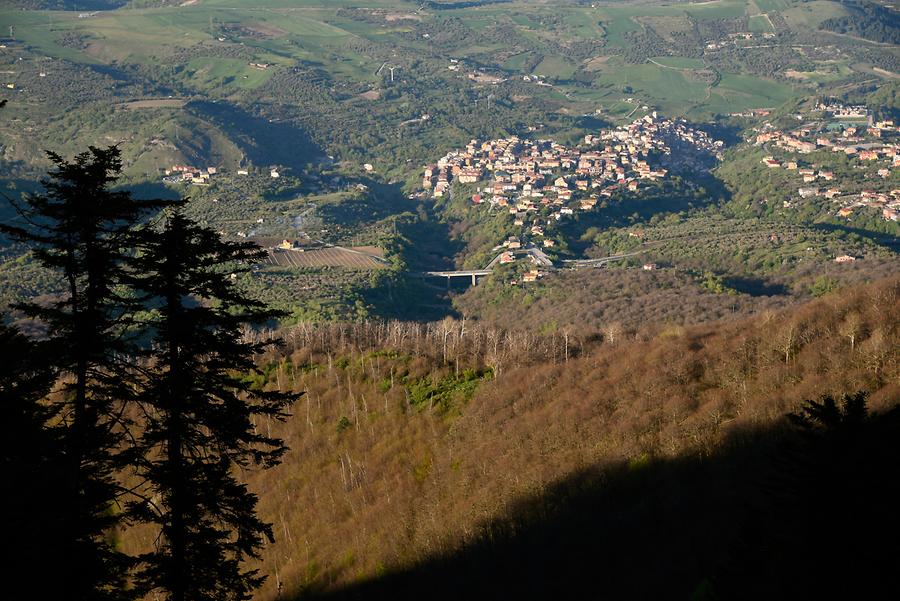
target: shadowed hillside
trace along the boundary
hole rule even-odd
[[[900,485],[887,475],[898,469],[900,411],[895,409],[860,423],[843,423],[814,432],[793,430],[780,421],[767,428],[731,431],[713,455],[624,462],[585,469],[509,507],[506,515],[481,527],[475,540],[458,552],[429,559],[415,566],[331,593],[298,595],[297,599],[602,599],[712,599],[825,598],[837,591],[874,598],[894,597],[900,590],[896,557],[888,551],[900,530],[894,507],[900,496]]]
[[[434,578],[440,583],[427,593],[465,599],[495,582],[502,592],[527,597],[534,579],[545,581],[544,595],[595,566],[608,566],[606,589],[613,598],[658,598],[661,589],[688,596],[707,580],[723,583],[746,516],[775,466],[783,416],[809,398],[868,390],[871,408],[884,411],[898,399],[897,302],[900,284],[895,278],[854,288],[779,313],[770,312],[751,319],[691,327],[646,327],[638,331],[610,329],[593,336],[577,332],[542,336],[493,330],[468,322],[446,320],[437,324],[367,323],[300,326],[285,333],[287,348],[271,358],[259,385],[306,391],[287,426],[259,422],[256,426],[283,436],[291,449],[282,466],[251,478],[264,518],[274,523],[277,542],[263,553],[263,570],[270,576],[259,598],[275,598],[279,583],[293,595],[334,593],[391,598],[425,594],[424,583]],[[666,578],[644,583],[644,574],[659,572]],[[600,533],[596,537],[576,538],[581,531]],[[653,538],[656,531],[671,532],[670,537]],[[598,540],[615,541],[600,549]]]

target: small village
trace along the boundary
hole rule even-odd
[[[865,207],[879,211],[883,219],[896,222],[900,216],[900,188],[893,188],[892,170],[900,164],[900,147],[897,136],[897,128],[892,120],[875,120],[867,107],[829,102],[820,102],[815,105],[814,115],[797,115],[805,124],[789,131],[780,130],[767,123],[761,127],[754,140],[755,144],[777,152],[763,158],[762,163],[771,169],[785,169],[797,173],[797,187],[791,199],[782,201],[785,209],[805,199],[823,197],[834,203],[834,212],[838,217],[852,219],[855,210]],[[802,156],[823,152],[841,153],[855,160],[854,168],[863,172],[864,184],[844,178],[816,154],[813,161],[804,161]],[[806,117],[818,117],[815,121]]]
[[[208,185],[212,177],[218,173],[218,168],[213,166],[203,168],[199,168],[187,165],[174,165],[164,170],[163,182],[173,184],[181,182],[191,183],[195,185]]]
[[[519,257],[529,258],[537,267],[552,265],[542,250],[556,246],[557,242],[544,231],[548,226],[580,211],[593,211],[600,201],[618,194],[635,194],[652,182],[666,179],[671,168],[705,169],[720,156],[724,144],[683,121],[664,118],[654,112],[627,125],[584,136],[582,144],[570,148],[554,141],[521,139],[515,136],[481,142],[473,139],[464,149],[452,151],[424,169],[422,188],[436,200],[453,193],[452,183],[475,185],[471,203],[507,212],[521,232],[501,242],[495,250],[502,251],[494,261],[502,264],[514,262]],[[533,281],[542,275],[538,270],[532,270],[524,276],[524,281]]]
[[[762,32],[764,33],[745,31],[740,32],[730,33],[723,39],[707,40],[704,47],[708,51],[715,51],[725,49],[731,47],[739,47],[746,48],[751,47],[743,42],[758,43],[760,39],[765,40],[771,40],[776,38],[776,34],[772,32]]]
[[[187,183],[199,186],[205,186],[209,185],[214,176],[221,174],[221,168],[213,166],[203,167],[202,168],[188,165],[173,165],[164,170],[163,182],[168,184]],[[281,173],[278,167],[263,168],[262,171],[268,171],[269,177],[273,179],[277,179],[281,177]],[[239,176],[246,176],[250,174],[249,168],[238,168],[234,173]]]

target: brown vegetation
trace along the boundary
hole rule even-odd
[[[534,495],[570,473],[606,462],[682,456],[711,457],[725,435],[738,427],[770,424],[802,400],[828,393],[868,390],[875,409],[897,401],[900,358],[897,345],[899,280],[894,278],[850,289],[783,312],[767,312],[751,319],[690,327],[672,326],[620,331],[593,336],[513,334],[451,319],[437,324],[375,323],[300,326],[285,333],[287,344],[282,357],[270,357],[269,385],[308,392],[293,408],[294,418],[287,426],[256,424],[286,438],[291,450],[280,468],[250,477],[265,518],[274,522],[278,541],[264,552],[264,569],[271,577],[260,595],[273,599],[280,581],[287,591],[335,587],[455,549],[478,536],[483,523],[504,513],[518,499]]]
[[[769,310],[777,310],[810,297],[810,291],[821,278],[837,286],[849,286],[890,276],[895,270],[894,259],[867,259],[850,265],[828,264],[805,267],[790,274],[766,278],[723,278],[731,293],[715,293],[702,286],[703,272],[701,265],[694,270],[668,267],[646,272],[638,267],[593,269],[554,272],[536,283],[515,288],[487,281],[455,298],[454,305],[459,313],[504,328],[526,328],[544,331],[599,331],[615,325],[636,329],[644,324],[688,325],[724,319],[742,318]]]
[[[472,289],[454,300],[454,304],[459,312],[508,328],[529,327],[545,331],[565,328],[587,331],[601,330],[612,322],[638,328],[643,323],[668,323],[685,325],[735,316],[743,316],[763,310],[784,307],[789,300],[783,295],[761,296],[716,294],[703,290],[689,273],[670,269],[652,271],[615,269],[590,269],[550,274],[539,283],[508,290],[498,301],[494,297],[495,291],[488,286]]]

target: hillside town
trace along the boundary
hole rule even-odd
[[[666,177],[670,166],[704,168],[704,158],[719,155],[723,145],[722,141],[714,141],[705,132],[692,128],[684,120],[672,120],[660,117],[654,112],[627,125],[585,136],[583,144],[570,148],[550,140],[533,141],[515,136],[482,142],[473,139],[464,150],[453,150],[424,170],[422,185],[435,198],[442,198],[454,180],[464,184],[488,181],[474,202],[487,201],[494,205],[507,206],[519,199],[532,204],[536,203],[563,207],[576,198],[589,199],[607,196],[624,187],[632,191],[639,189],[639,180],[657,180]]]
[[[516,136],[486,141],[472,140],[465,148],[451,151],[423,171],[422,188],[436,200],[452,193],[453,182],[475,186],[470,202],[507,212],[521,232],[501,242],[495,249],[502,251],[494,262],[509,263],[520,257],[529,258],[537,267],[551,264],[541,249],[552,248],[558,243],[544,231],[546,227],[579,211],[591,211],[604,199],[620,194],[634,194],[653,182],[664,180],[672,169],[707,169],[720,155],[723,144],[683,121],[664,118],[654,112],[627,125],[587,135],[577,147],[568,147],[554,141],[522,139]],[[538,271],[528,273],[524,281],[532,281],[541,276]]]
[[[450,151],[435,164],[425,167],[422,185],[435,198],[442,198],[454,180],[464,184],[488,182],[472,200],[477,204],[485,201],[495,206],[513,206],[518,202],[532,206],[537,204],[560,207],[561,214],[571,214],[564,211],[575,200],[580,200],[581,210],[588,210],[599,197],[611,197],[615,192],[624,188],[633,191],[639,190],[639,180],[657,180],[665,178],[669,170],[661,166],[684,162],[701,168],[698,154],[717,155],[723,143],[711,140],[706,133],[689,127],[685,122],[660,118],[654,113],[624,126],[585,137],[582,145],[570,148],[551,140],[527,140],[515,136],[482,142],[473,139],[464,150]],[[694,152],[683,155],[672,152],[688,144]]]
[[[889,221],[897,221],[900,216],[900,188],[896,184],[893,170],[900,164],[900,146],[897,135],[897,128],[892,120],[875,120],[866,106],[848,105],[832,102],[820,102],[815,105],[816,120],[805,120],[803,125],[788,131],[777,128],[768,123],[761,127],[754,139],[755,145],[766,148],[772,153],[762,158],[762,163],[771,169],[785,169],[797,173],[797,186],[790,200],[783,201],[785,209],[805,199],[822,197],[834,203],[833,211],[838,217],[851,219],[856,209],[867,208],[880,211],[882,218]],[[821,153],[840,153],[849,158],[852,171],[838,172],[834,165],[838,162]]]

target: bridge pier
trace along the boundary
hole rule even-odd
[[[479,278],[490,274],[492,269],[485,269],[483,270],[469,270],[447,271],[429,271],[418,274],[424,279],[428,277],[440,278],[442,277],[446,279],[446,286],[449,291],[452,287],[452,282],[453,278],[470,278],[471,286],[476,286]]]

